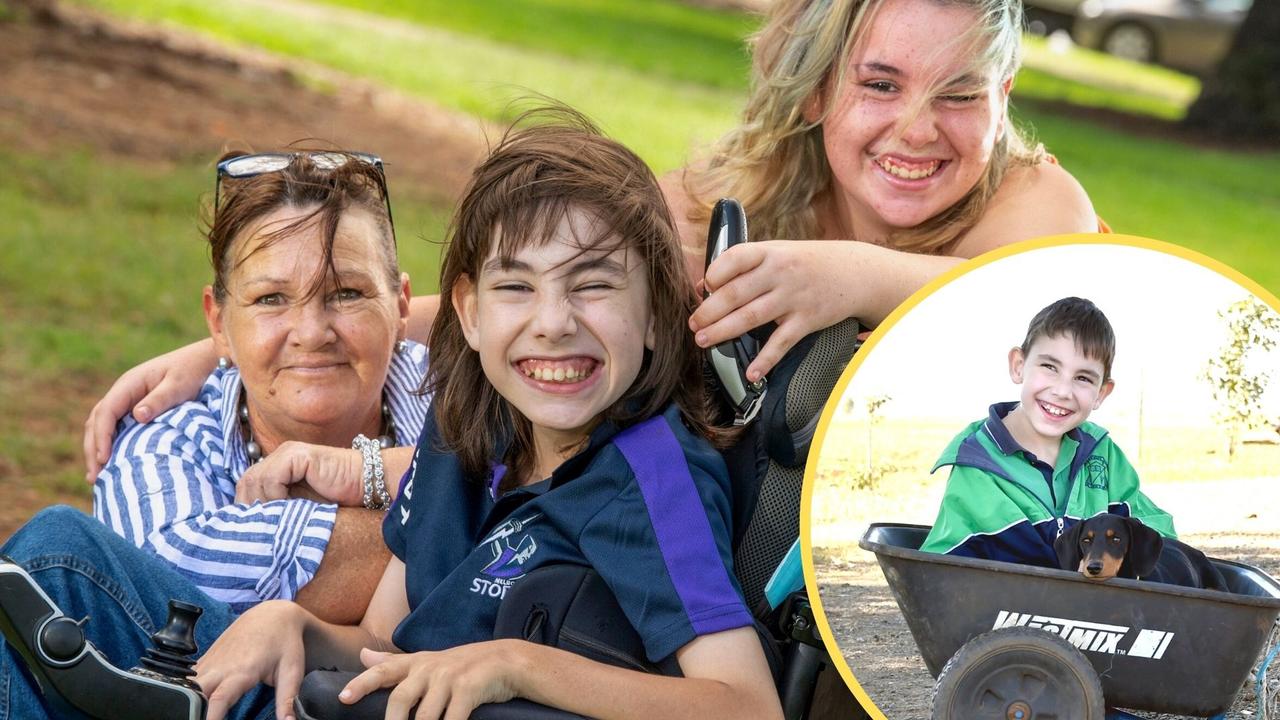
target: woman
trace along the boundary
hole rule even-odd
[[[323,617],[347,622],[361,617],[388,557],[379,539],[380,520],[408,464],[425,416],[425,402],[414,393],[425,372],[426,348],[405,342],[410,282],[397,268],[393,229],[380,160],[372,156],[332,152],[230,156],[218,165],[215,212],[207,234],[214,273],[213,285],[203,288],[203,307],[219,365],[196,398],[141,424],[127,417],[106,464],[96,476],[94,514],[119,535],[165,559],[210,596],[239,612],[270,598],[296,599]]]
[[[1020,60],[1021,2],[1013,0],[777,0],[755,43],[752,90],[740,126],[724,137],[705,162],[664,178],[665,191],[679,223],[692,277],[701,278],[706,220],[717,197],[737,197],[745,206],[754,242],[729,252],[706,271],[705,288],[714,292],[690,320],[698,343],[705,348],[772,320],[778,327],[747,373],[759,379],[798,339],[850,316],[873,328],[908,295],[961,260],[1014,241],[1052,234],[1098,231],[1099,223],[1085,192],[1071,176],[1021,135],[1008,118],[1008,97]]]

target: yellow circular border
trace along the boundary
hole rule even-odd
[[[802,562],[806,588],[818,627],[825,639],[827,650],[844,681],[867,713],[876,720],[889,720],[874,703],[860,684],[837,646],[818,591],[811,540],[810,511],[818,457],[834,412],[858,368],[880,340],[898,320],[936,290],[972,270],[1008,257],[1045,248],[1078,245],[1111,245],[1143,248],[1182,258],[1228,278],[1252,293],[1280,313],[1280,299],[1244,274],[1209,256],[1171,243],[1138,236],[1111,234],[1071,234],[1046,237],[1010,244],[964,262],[933,279],[901,303],[872,333],[842,374],[824,408],[814,438],[806,465],[802,488],[800,528],[802,548]]]

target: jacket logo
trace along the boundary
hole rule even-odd
[[[1104,490],[1108,489],[1109,471],[1109,466],[1106,458],[1095,456],[1088,458],[1085,464],[1085,482],[1087,488]]]
[[[481,542],[481,546],[487,546],[493,558],[480,570],[481,577],[474,578],[470,588],[473,593],[499,599],[505,596],[506,590],[525,574],[524,566],[538,550],[538,544],[532,535],[527,533],[527,526],[542,516],[540,512],[522,519],[510,518],[498,526]]]

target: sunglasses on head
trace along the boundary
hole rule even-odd
[[[383,196],[394,239],[394,225],[383,160],[375,154],[360,152],[317,151],[287,153],[265,153],[237,156],[217,163],[215,187],[215,216],[219,208],[221,183],[223,178],[242,179],[284,170],[300,157],[305,157],[319,170],[331,172],[353,161],[365,163],[375,168],[380,190]]]

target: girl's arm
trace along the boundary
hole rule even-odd
[[[321,667],[358,670],[360,650],[394,651],[389,639],[396,625],[408,612],[403,562],[393,557],[385,571],[365,618],[359,626],[337,625],[323,622],[297,604],[285,601],[263,603],[240,616],[197,662],[197,681],[209,699],[207,720],[221,720],[242,695],[260,682],[276,687],[276,710],[278,719],[292,716],[293,703],[306,672]]]
[[[206,379],[216,366],[217,359],[212,340],[206,338],[151,359],[125,372],[95,405],[85,423],[83,446],[86,468],[86,481],[92,484],[104,465],[108,462],[118,421],[128,413],[140,423],[148,422],[163,412],[197,396]]]
[[[413,706],[421,703],[418,716],[466,719],[478,705],[521,697],[546,705],[601,719],[691,718],[695,720],[781,718],[781,707],[754,628],[745,627],[698,637],[676,652],[684,677],[676,678],[648,674],[598,663],[566,651],[520,640],[498,640],[472,644],[440,652],[425,652],[402,655],[366,651],[361,658],[371,668],[350,682],[339,698],[352,704],[368,693],[382,687],[394,687],[388,706],[388,717],[404,717]]]
[[[1087,196],[1071,175],[1055,164],[1043,163],[1034,167],[1011,169],[980,221],[957,243],[950,256],[919,255],[861,242],[798,239],[752,243],[731,249],[703,274],[706,229],[686,220],[692,204],[679,179],[680,170],[665,177],[662,185],[680,231],[691,280],[704,282],[713,293],[693,315],[690,324],[703,348],[723,342],[770,321],[779,325],[747,372],[753,380],[765,374],[800,338],[849,317],[857,317],[864,326],[876,327],[896,306],[932,279],[966,259],[1016,241],[1054,234],[1096,231],[1099,223]]]

